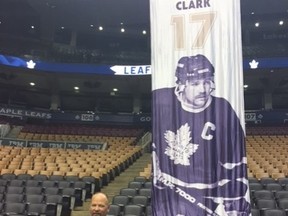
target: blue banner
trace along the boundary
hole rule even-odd
[[[94,74],[105,75],[128,75],[132,76],[137,75],[151,75],[151,65],[136,65],[138,66],[130,65],[111,65],[113,66],[105,65],[84,64],[70,63],[56,63],[34,60],[32,56],[31,59],[26,59],[18,57],[4,55],[0,55],[0,64],[8,66],[18,67],[25,68],[33,69],[41,71],[49,72],[80,73]]]
[[[152,203],[154,216],[208,216],[250,215],[250,202],[247,173],[247,161],[245,147],[245,134],[242,54],[240,12],[240,0],[186,1],[171,1],[155,0],[150,2],[151,38],[152,54],[151,58],[153,109],[152,123],[153,129],[153,170]]]
[[[104,75],[127,75],[131,76],[146,75],[151,75],[151,65],[98,65],[88,64],[66,63],[56,63],[40,61],[31,59],[25,59],[18,57],[4,55],[0,55],[0,64],[8,66],[18,67],[25,68],[34,69],[40,71],[50,72],[79,73],[95,74]],[[242,64],[245,70],[252,69],[267,69],[288,68],[288,57],[283,57],[281,58],[268,58],[244,59]]]

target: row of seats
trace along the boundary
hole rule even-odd
[[[132,216],[152,216],[152,206],[148,204],[144,210],[143,207],[142,207],[138,205],[132,204],[128,204],[123,207],[123,211],[120,205],[115,204],[111,204],[109,208],[109,211],[107,216],[119,216],[123,215]]]
[[[265,209],[273,209],[281,210],[278,212],[282,212],[288,209],[288,190],[286,191],[282,190],[276,191],[262,190],[251,191],[251,204],[253,209],[257,209],[252,211],[261,213],[261,215],[268,215],[269,210],[266,214],[263,213]],[[115,195],[112,200],[112,205],[120,206],[114,208],[119,209],[109,215],[118,216],[119,210],[123,214],[125,214],[125,206],[130,205],[138,205],[142,208],[141,215],[145,215],[147,206],[151,206],[151,189],[144,188],[147,192],[143,193],[143,188],[139,189],[131,188],[122,188],[119,193],[119,195]],[[118,212],[116,215],[115,212]],[[132,184],[127,184],[130,185]],[[254,216],[254,212],[253,215]]]
[[[288,136],[261,136],[247,136],[246,141],[247,156],[248,168],[248,177],[255,177],[259,179],[266,177],[271,177],[275,179],[286,177],[288,177],[288,162],[287,158],[288,148]]]
[[[86,177],[80,178],[77,176],[71,176],[67,177],[59,176],[52,176],[48,177],[44,175],[40,175],[32,176],[25,174],[17,176],[13,174],[5,174],[0,176],[0,194],[39,194],[63,194],[63,192],[68,193],[75,193],[76,200],[76,204],[80,205],[96,191],[99,191],[101,186],[99,180],[93,177],[88,176]]]
[[[57,194],[52,194],[46,193],[44,194],[7,194],[4,196],[0,202],[1,203],[3,207],[0,211],[0,213],[10,214],[15,213],[19,213],[23,214],[24,212],[28,210],[22,207],[14,209],[13,208],[9,208],[9,205],[13,203],[16,206],[25,206],[36,205],[47,206],[49,209],[49,212],[45,212],[47,215],[55,216],[58,215],[66,216],[70,215],[71,212],[75,205],[75,200],[74,195],[69,193]],[[40,211],[41,212],[37,212],[35,208],[34,213],[44,213],[44,212]],[[7,205],[8,209],[4,209]],[[45,211],[48,209],[45,208]]]
[[[246,139],[247,152],[248,174],[248,178],[255,178],[260,179],[270,177],[268,178],[279,179],[288,177],[288,162],[287,158],[288,152],[288,136],[284,135],[272,136],[255,135],[253,136],[247,136]],[[144,170],[140,172],[140,175],[150,179],[151,175],[151,163]]]
[[[275,191],[288,190],[288,184],[285,184],[283,185],[279,183],[269,183],[265,185],[264,185],[260,183],[249,183],[250,190],[260,190],[264,189],[266,190]]]
[[[278,200],[284,199],[288,199],[288,190],[274,191],[263,189],[259,190],[251,191],[250,195],[251,199],[252,200],[265,199],[272,199],[277,201]]]
[[[0,216],[5,216],[9,215],[18,216],[39,216],[43,215],[48,216],[60,216],[65,214],[62,214],[62,205],[57,205],[42,203],[12,203],[14,202],[4,203],[0,202]],[[70,214],[66,214],[67,216]]]
[[[248,177],[249,184],[250,183],[259,183],[264,187],[268,184],[273,183],[277,183],[283,186],[288,185],[288,177],[284,177],[276,179],[275,179],[271,177],[263,177],[259,179],[255,177]]]
[[[19,139],[29,140],[50,141],[60,141],[65,142],[65,141],[69,142],[73,141],[74,142],[78,142],[97,143],[101,143],[118,144],[116,143],[124,144],[128,144],[135,143],[137,139],[137,137],[131,136],[127,137],[119,136],[111,136],[93,135],[89,135],[61,134],[48,134],[38,133],[20,132],[17,137]]]
[[[276,200],[271,198],[258,198],[257,200],[256,198],[252,204],[252,209],[256,209],[259,210],[255,212],[258,212],[253,214],[258,214],[259,211],[260,215],[264,215],[263,213],[265,209],[279,210],[280,214],[281,215],[286,216],[286,210],[288,214],[288,200],[287,198],[279,199]],[[276,216],[279,215],[279,213],[275,215],[272,216]]]
[[[72,176],[76,175],[80,177],[87,176],[93,176],[97,178],[103,178],[109,181],[106,176],[111,176],[112,179],[136,160],[142,154],[141,147],[137,146],[126,146],[118,150],[112,146],[107,150],[103,151],[95,150],[81,150],[37,148],[25,148],[5,146],[1,146],[0,149],[0,164],[1,174],[9,173],[20,174],[28,174],[32,175],[43,174],[48,176],[53,175]]]
[[[285,210],[281,209],[268,209],[270,208],[264,209],[260,209],[262,210],[253,208],[251,210],[252,216],[287,216],[287,214]]]
[[[64,198],[69,190],[72,195],[73,193],[74,201],[69,208],[64,208],[62,201],[62,215],[69,215],[75,205],[82,205],[83,201],[97,191],[99,191],[103,186],[108,184],[113,178],[133,163],[141,154],[141,148],[130,146],[117,151],[113,147],[108,151],[65,150],[61,149],[25,148],[1,146],[0,148],[2,155],[1,162],[7,162],[9,166],[14,163],[23,165],[28,162],[33,164],[32,168],[42,165],[48,168],[54,167],[61,168],[67,167],[70,169],[80,169],[75,171],[75,175],[67,175],[55,174],[56,171],[49,170],[41,170],[37,173],[29,174],[28,170],[17,175],[15,173],[16,169],[12,172],[2,172],[7,169],[1,169],[0,182],[0,187],[4,195],[1,203],[6,212],[9,209],[6,198],[10,196],[5,195],[10,193],[12,188],[18,187],[21,195],[17,197],[24,201],[21,203],[25,205],[25,216],[29,210],[27,200],[30,199],[30,193],[38,193],[33,195],[47,196],[49,194],[60,195]],[[81,181],[85,182],[85,191],[83,188],[82,193],[76,188],[80,188]],[[82,172],[87,171],[88,167],[95,171],[86,172],[82,175],[78,175]],[[101,168],[110,168],[106,172],[101,170]],[[43,198],[42,204],[47,204],[47,200]],[[113,162],[119,163],[114,167],[111,166]],[[122,163],[118,162],[121,157]],[[87,196],[83,195],[86,191]],[[99,171],[100,175],[95,173]],[[12,201],[8,203],[14,203]],[[45,172],[50,171],[50,173]]]
[[[85,183],[81,186],[73,187],[64,187],[64,184],[60,187],[49,187],[49,185],[35,186],[0,186],[0,202],[2,207],[0,213],[19,213],[23,214],[28,212],[33,209],[33,212],[36,212],[36,208],[31,209],[31,206],[41,206],[41,208],[37,210],[37,213],[45,213],[41,211],[47,207],[47,215],[55,216],[58,215],[66,216],[70,215],[72,209],[76,206],[82,206],[86,192]],[[11,207],[14,206],[14,208]]]
[[[246,129],[246,133],[248,136],[259,135],[264,135],[268,136],[269,135],[275,136],[276,135],[284,135],[282,136],[288,135],[288,127],[286,126],[247,126]]]
[[[128,182],[127,188],[121,188],[118,194],[112,197],[112,199],[108,215],[111,216],[127,215],[142,216],[148,216],[152,215],[151,204],[152,182],[145,177],[141,176],[136,176],[133,181]]]

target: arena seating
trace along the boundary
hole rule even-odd
[[[1,162],[1,175],[0,175],[2,191],[4,195],[0,201],[2,201],[3,209],[6,209],[7,197],[7,193],[16,193],[19,188],[18,194],[24,195],[21,203],[25,201],[25,197],[30,193],[39,193],[46,197],[48,195],[61,195],[63,200],[55,209],[61,207],[63,213],[59,215],[69,215],[71,211],[75,206],[80,205],[95,192],[100,190],[103,186],[108,184],[117,175],[118,175],[135,161],[141,154],[141,147],[122,145],[122,150],[112,148],[106,151],[88,150],[55,149],[35,148],[25,148],[5,146],[0,146]],[[52,211],[50,206],[51,215],[55,215],[56,210]],[[36,185],[33,190],[32,184]],[[36,188],[41,190],[36,192]],[[29,208],[24,211],[29,211]]]
[[[272,127],[273,126],[265,127],[261,127],[247,127],[246,147],[248,164],[248,175],[252,208],[252,216],[264,216],[273,214],[273,216],[280,215],[288,215],[288,126]],[[151,164],[150,164],[139,173],[139,176],[144,177],[151,186]]]
[[[247,136],[246,141],[247,154],[248,164],[248,171],[249,177],[255,177],[259,179],[263,177],[271,177],[275,179],[287,177],[288,173],[288,162],[287,158],[288,152],[288,136],[284,135],[279,135],[275,136],[269,135],[256,135],[252,136]]]
[[[120,189],[119,194],[114,196],[111,203],[113,205],[117,205],[121,208],[116,210],[121,212],[120,213],[119,215],[131,214],[132,215],[139,215],[143,216],[144,215],[148,216],[151,215],[151,194],[152,190],[150,186],[151,186],[151,182],[150,178],[148,178],[141,176],[136,176],[133,181],[128,182],[127,187],[125,188]],[[114,208],[107,214],[109,215],[113,215],[114,209]],[[134,207],[137,206],[139,207]]]
[[[248,165],[248,172],[252,210],[252,216],[280,215],[288,215],[288,205],[285,205],[288,199],[287,195],[288,183],[288,130],[287,126],[273,127],[272,125],[267,127],[248,127],[247,130],[246,144]]]
[[[109,145],[107,150],[70,149],[52,148],[41,148],[6,146],[0,146],[0,186],[2,196],[0,202],[1,206],[0,215],[8,212],[12,207],[7,204],[8,194],[12,190],[16,193],[15,187],[21,191],[20,202],[25,204],[25,213],[33,210],[46,211],[47,215],[60,216],[70,215],[72,209],[76,206],[81,206],[86,199],[106,185],[127,168],[142,154],[142,150],[140,146],[136,146],[135,143],[143,133],[143,129],[112,127],[103,127],[81,126],[53,125],[45,126],[25,125],[18,136],[19,139],[32,140],[64,141],[81,142],[85,143],[94,142],[105,142]],[[29,195],[35,193],[42,196],[41,200],[43,205],[30,204],[33,199]],[[48,205],[48,200],[51,201],[51,196],[58,200],[54,205]],[[23,205],[15,205],[14,207],[19,209],[19,214],[21,213]],[[14,200],[8,202],[14,203]]]
[[[58,208],[68,212],[76,205],[80,205],[83,200],[106,185],[135,161],[141,154],[141,148],[134,145],[143,130],[137,129],[131,131],[125,129],[121,132],[121,128],[116,128],[109,130],[105,128],[98,128],[103,133],[102,135],[95,133],[96,128],[84,127],[78,130],[77,128],[68,126],[62,128],[60,133],[56,130],[59,126],[42,127],[30,126],[24,127],[18,138],[36,140],[70,141],[89,142],[93,142],[97,141],[109,143],[109,149],[104,151],[90,150],[35,148],[25,148],[6,146],[0,146],[0,195],[0,205],[5,209],[5,201],[8,187],[22,183],[24,188],[23,194],[28,195],[30,188],[34,184],[41,185],[41,193],[46,201],[48,194],[51,196],[56,192],[59,196],[65,185],[73,185],[77,182],[85,182],[85,187],[79,183],[79,187],[83,193],[77,191],[77,200],[66,200],[57,202]],[[267,207],[274,209],[287,211],[287,203],[288,179],[288,133],[287,126],[275,127],[259,127],[247,127],[246,148],[247,152],[248,172],[252,210],[252,215],[268,215]],[[129,205],[133,204],[132,197],[137,196],[144,196],[148,197],[148,203],[142,205],[141,212],[147,214],[151,213],[150,199],[151,193],[151,178],[152,164],[147,164],[149,165],[140,172],[134,183],[127,184],[128,190],[135,189],[136,193],[133,196],[129,195]],[[45,181],[54,181],[54,187],[47,187]],[[123,205],[120,209],[122,213],[126,210]],[[50,207],[51,212],[56,212],[54,204],[54,209]],[[28,199],[24,195],[23,200]],[[70,189],[70,194],[73,193]],[[267,206],[264,208],[260,206]]]

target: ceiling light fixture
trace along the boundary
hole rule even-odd
[[[145,35],[147,33],[146,30],[143,30],[142,33],[143,34]]]
[[[35,83],[34,82],[30,82],[30,86],[35,86]]]
[[[79,87],[75,86],[74,89],[75,90],[79,90]]]
[[[283,19],[282,21],[281,19],[279,22],[279,25],[283,25],[284,23]]]
[[[103,27],[101,26],[100,25],[98,29],[101,31],[103,30]]]
[[[126,31],[125,30],[124,28],[121,28],[121,31],[122,33]]]
[[[255,27],[259,27],[260,23],[258,22],[256,22],[255,25]]]

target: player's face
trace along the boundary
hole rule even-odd
[[[188,103],[194,107],[195,108],[199,108],[204,107],[207,102],[209,99],[212,87],[212,81],[208,79],[198,79],[196,80],[192,80],[186,81],[186,86],[183,92],[183,95],[187,103]]]

